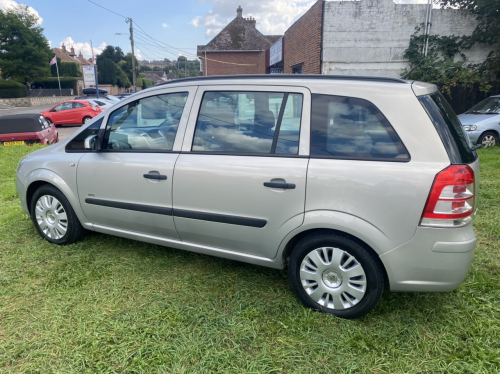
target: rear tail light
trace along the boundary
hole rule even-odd
[[[420,225],[432,227],[444,227],[448,228],[464,226],[472,222],[475,203],[474,171],[467,165],[452,165],[437,174],[430,192],[422,217]]]

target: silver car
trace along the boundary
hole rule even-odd
[[[82,239],[87,230],[279,269],[287,267],[293,291],[306,306],[344,318],[358,318],[370,312],[378,303],[386,285],[393,291],[451,291],[460,285],[469,270],[476,242],[472,222],[476,210],[480,164],[457,117],[434,85],[391,78],[332,76],[275,76],[195,77],[162,84],[135,94],[98,116],[65,141],[30,154],[19,162],[16,181],[21,204],[42,237],[53,244],[70,244]]]
[[[482,101],[466,112],[458,116],[465,130],[473,144],[480,144],[484,147],[491,147],[499,144],[500,128],[500,95],[492,96]]]

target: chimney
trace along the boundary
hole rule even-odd
[[[66,47],[63,42],[61,49],[62,47],[62,50],[65,54],[66,50]]]
[[[71,55],[75,55],[75,51],[73,45],[71,48]]]
[[[250,26],[254,28],[256,28],[256,21],[253,17],[249,17],[247,20]]]
[[[79,57],[83,57],[82,52],[80,49],[79,56]]]
[[[238,6],[237,11],[237,18],[241,19],[242,17],[242,10],[241,6]]]

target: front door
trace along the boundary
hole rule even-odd
[[[196,88],[192,87],[185,89],[167,89],[158,91],[129,102],[110,113],[105,120],[105,130],[102,140],[102,150],[85,154],[79,162],[78,169],[78,187],[80,203],[85,214],[89,221],[98,226],[125,230],[131,232],[175,239],[179,239],[174,226],[172,215],[172,186],[174,165],[178,157],[191,105]]]
[[[302,224],[304,213],[306,178],[308,160],[307,151],[309,117],[310,95],[308,90],[292,87],[219,86],[199,88],[184,141],[182,153],[176,163],[173,191],[174,219],[177,230],[183,241],[225,250],[240,252],[250,255],[268,258],[275,257],[281,241],[289,232]]]

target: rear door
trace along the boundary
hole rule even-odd
[[[199,87],[181,153],[176,163],[173,189],[174,219],[177,230],[183,241],[266,258],[274,258],[281,241],[292,230],[303,223],[309,136],[310,94],[308,90],[300,87],[241,86],[229,86]]]

